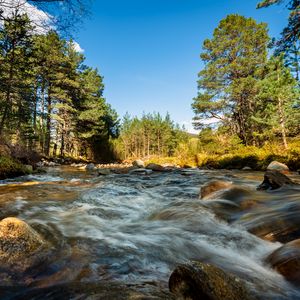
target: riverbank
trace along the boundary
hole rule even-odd
[[[239,148],[223,149],[216,145],[211,151],[202,151],[192,148],[194,147],[185,148],[180,152],[176,153],[176,156],[170,157],[165,157],[153,156],[149,158],[141,158],[147,163],[155,163],[163,165],[176,165],[182,167],[196,167],[210,169],[225,169],[230,170],[237,169],[250,168],[256,171],[265,171],[268,165],[273,161],[278,161],[288,166],[291,171],[296,171],[300,170],[300,148],[298,144],[291,146],[288,150],[282,149],[282,146],[276,144],[276,145],[260,147],[260,148],[252,146],[240,146]]]

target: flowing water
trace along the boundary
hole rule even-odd
[[[31,225],[52,245],[47,257],[32,268],[20,274],[10,274],[0,290],[0,299],[172,299],[167,286],[170,274],[178,264],[194,259],[212,263],[247,280],[252,285],[253,291],[262,299],[300,299],[300,292],[264,263],[265,257],[281,245],[268,230],[283,216],[289,215],[287,225],[279,225],[285,229],[292,227],[291,222],[296,222],[300,208],[300,190],[291,189],[270,193],[254,191],[262,179],[262,173],[256,173],[221,171],[205,171],[196,169],[178,170],[167,173],[154,173],[150,175],[111,175],[99,177],[70,167],[48,168],[47,174],[28,176],[2,182],[0,186],[0,219],[11,216],[18,217]],[[212,179],[229,180],[238,185],[245,185],[252,191],[248,194],[249,206],[241,212],[236,203],[227,199],[199,200],[199,192],[201,185]],[[296,228],[284,235],[282,243],[289,233],[298,237]],[[246,229],[270,240],[266,241],[248,232]]]

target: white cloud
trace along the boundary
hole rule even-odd
[[[8,18],[12,16],[12,14],[16,12],[17,11],[21,14],[26,12],[28,16],[33,23],[36,27],[35,31],[40,34],[42,34],[48,31],[51,17],[46,13],[33,5],[29,4],[26,0],[0,0],[0,5],[3,10],[3,14],[2,14],[4,18]]]
[[[189,133],[196,134],[200,134],[198,133],[202,130],[196,129],[195,129],[193,125],[193,121],[191,120],[187,121],[183,121],[179,123],[180,125],[185,127],[186,131]],[[215,124],[220,122],[220,120],[216,118],[213,118],[209,119],[201,120],[201,123],[206,125]]]
[[[194,129],[193,125],[193,121],[191,120],[187,121],[183,121],[179,123],[180,126],[184,126],[184,127],[188,133],[195,134],[197,134],[201,131],[199,130]]]
[[[83,53],[84,51],[83,47],[82,49],[80,45],[80,44],[75,41],[73,41],[73,46],[74,50],[80,53]]]
[[[35,27],[34,33],[39,34],[45,34],[52,28],[51,23],[52,16],[43,11],[39,9],[35,6],[30,4],[25,0],[0,0],[0,6],[3,11],[3,18],[9,18],[14,13],[15,13],[17,8],[19,13],[26,13],[36,28]],[[83,54],[84,50],[77,42],[73,41],[73,46],[76,51]]]

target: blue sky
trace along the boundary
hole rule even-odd
[[[278,36],[281,30],[286,23],[287,12],[284,6],[275,6],[267,9],[255,10],[257,0],[105,0],[94,0],[91,19],[85,20],[84,26],[79,32],[76,39],[84,50],[87,64],[98,68],[104,77],[105,87],[105,96],[108,101],[121,117],[127,112],[133,115],[141,116],[143,112],[150,112],[157,111],[163,114],[170,112],[172,119],[190,129],[193,116],[191,108],[192,98],[197,95],[197,75],[203,65],[199,57],[203,40],[211,37],[213,31],[221,19],[228,14],[235,13],[255,18],[258,22],[268,22],[271,36]]]

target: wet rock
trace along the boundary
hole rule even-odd
[[[36,252],[46,246],[46,243],[40,235],[26,223],[19,219],[15,218],[5,218],[0,223],[0,261],[4,264],[11,264],[20,263],[24,258],[32,256]]]
[[[46,166],[44,162],[42,161],[41,161],[37,163],[36,166],[37,168],[41,168]]]
[[[263,206],[253,210],[243,216],[238,220],[237,220],[236,224],[245,228],[251,233],[265,240],[272,242],[277,242],[286,243],[294,240],[300,238],[300,220],[299,216],[300,212],[300,205],[295,203],[296,204],[284,205],[282,206],[278,205],[273,208],[268,208]]]
[[[185,169],[191,169],[193,167],[191,166],[186,164],[182,167]]]
[[[149,169],[140,168],[138,169],[134,169],[129,172],[129,174],[136,174],[145,175],[149,175],[153,173],[153,171]]]
[[[241,201],[244,197],[253,195],[252,194],[251,191],[246,187],[233,185],[232,186],[225,190],[218,193],[218,197],[222,199],[230,200],[235,202],[239,202],[240,199]]]
[[[89,163],[91,164],[87,164],[85,167],[85,168],[87,171],[91,171],[95,170],[96,167],[95,166],[93,163]]]
[[[259,185],[257,189],[260,190],[275,190],[281,188],[282,186],[289,185],[293,185],[294,183],[292,180],[285,175],[278,171],[274,170],[269,170],[265,173],[263,183]]]
[[[242,171],[251,171],[252,169],[253,168],[247,166],[243,168],[242,167]]]
[[[132,165],[135,167],[140,168],[145,168],[145,163],[141,160],[137,160],[133,161]]]
[[[40,288],[32,288],[31,286],[1,287],[0,288],[1,299],[12,299],[16,300],[33,299],[48,300],[65,299],[108,300],[176,300],[165,288],[161,287],[155,282],[135,284],[126,284],[112,281],[106,282],[101,279],[99,283],[87,282],[76,282],[64,283],[52,286]]]
[[[106,176],[112,174],[111,170],[106,168],[102,169],[97,169],[98,173],[98,176]]]
[[[150,170],[158,172],[163,172],[167,170],[162,166],[158,164],[151,163],[147,165],[146,168],[146,169],[150,169]]]
[[[288,243],[276,250],[268,256],[266,260],[274,269],[285,277],[289,281],[299,286],[300,286],[300,239]]]
[[[274,161],[272,162],[268,165],[267,170],[285,171],[289,171],[289,170],[288,166],[284,164],[277,161]]]
[[[202,186],[201,189],[200,194],[200,198],[203,199],[215,192],[221,190],[226,189],[232,186],[232,183],[228,181],[214,180],[212,181],[210,181]]]
[[[46,174],[47,172],[44,168],[40,167],[39,167],[35,169],[33,173],[36,174]]]
[[[173,272],[169,280],[169,290],[176,295],[176,299],[187,299],[196,300],[200,299],[213,300],[246,300],[255,299],[251,294],[246,284],[243,280],[216,267],[212,265],[193,261],[192,262],[178,266]]]

